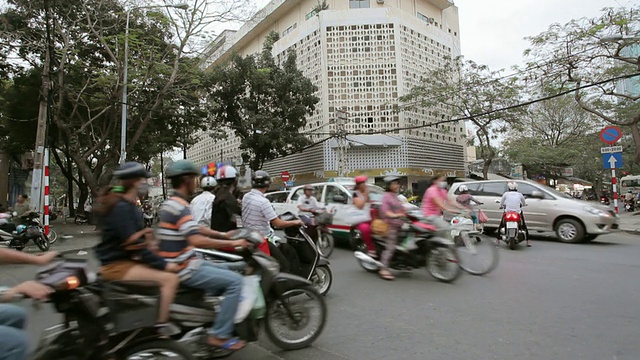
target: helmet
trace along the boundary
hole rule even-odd
[[[234,179],[237,177],[237,171],[233,166],[227,165],[225,165],[220,167],[217,171],[216,176],[216,180],[221,181],[219,180]]]
[[[389,190],[392,183],[400,180],[400,177],[396,176],[388,176],[383,179],[384,180],[386,189]]]
[[[217,186],[217,182],[215,178],[210,176],[207,176],[201,179],[201,188],[207,190],[207,189],[211,189]]]
[[[196,167],[194,163],[188,160],[179,160],[174,162],[167,166],[165,173],[167,178],[172,178],[185,175],[196,175],[200,174],[200,170]]]
[[[467,186],[463,184],[464,185],[460,185],[458,189],[459,189],[459,192],[468,192],[469,190]]]
[[[25,231],[26,229],[26,225],[22,224],[18,225],[17,225],[16,229],[16,233],[19,234]]]
[[[146,169],[143,165],[137,162],[126,162],[118,167],[114,172],[115,177],[121,180],[127,180],[141,178],[150,178],[152,175]]]
[[[363,175],[361,175],[356,177],[355,178],[355,184],[358,185],[362,183],[366,183],[367,181],[367,177]]]
[[[509,191],[517,191],[517,183],[512,181],[507,184],[508,186]]]
[[[252,178],[252,187],[255,188],[265,188],[270,186],[271,182],[270,176],[267,172],[262,170],[257,170],[259,171],[254,172]]]
[[[632,193],[632,190],[630,189],[626,192],[631,193]]]
[[[314,190],[314,187],[312,185],[308,184],[306,185],[304,185],[304,190]]]

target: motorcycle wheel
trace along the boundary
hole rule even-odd
[[[312,286],[306,286],[301,288],[288,290],[279,298],[272,301],[268,304],[265,320],[265,330],[271,342],[278,347],[284,350],[295,350],[304,348],[309,346],[319,337],[323,330],[327,319],[327,310],[325,301],[323,296],[318,293]],[[293,314],[295,321],[290,318],[284,304],[287,304]],[[303,303],[310,304],[306,306]]]
[[[75,217],[74,222],[77,225],[82,225],[82,223],[83,223],[81,219],[77,217]]]
[[[329,258],[333,251],[334,250],[335,242],[333,235],[325,233],[322,233],[319,238],[318,247],[320,254],[324,256],[325,258]]]
[[[171,360],[197,360],[185,347],[175,341],[164,339],[159,339],[141,343],[130,348],[124,349],[121,353],[118,359],[129,360],[136,360],[151,359],[160,360],[164,359]]]
[[[359,264],[362,268],[368,272],[372,273],[376,273],[380,270],[379,269],[378,267],[366,262],[359,260],[357,260]],[[358,239],[358,242],[353,242],[354,251],[359,251],[365,254],[367,254],[368,250],[362,239]]]
[[[427,256],[427,262],[426,267],[430,275],[439,281],[446,283],[450,283],[456,280],[459,276],[461,272],[461,269],[459,265],[459,259],[455,248],[447,247],[437,247],[429,250],[429,254]]]
[[[53,244],[57,241],[58,237],[57,232],[54,230],[50,228],[49,231],[48,240],[49,238],[49,244]],[[44,232],[44,228],[42,231]]]
[[[319,266],[315,268],[315,273],[312,277],[312,280],[314,287],[321,295],[325,296],[329,291],[332,285],[333,277],[332,271],[329,266],[322,265],[324,266]]]
[[[497,247],[493,241],[487,236],[480,234],[476,234],[470,235],[466,238],[462,238],[462,233],[460,239],[461,244],[456,243],[458,256],[460,261],[460,267],[469,274],[479,276],[487,274],[494,270],[497,266],[499,261],[499,252]]]
[[[517,244],[516,243],[516,239],[512,237],[512,238],[509,239],[508,242],[510,250],[515,250]]]
[[[50,247],[50,242],[48,236],[43,233],[42,235],[32,240],[34,241],[34,242],[40,250],[44,252],[49,251]]]

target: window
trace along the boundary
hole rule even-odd
[[[350,0],[349,3],[351,9],[358,8],[369,8],[370,6],[370,0]]]
[[[461,183],[465,185],[466,185],[469,190],[469,193],[472,195],[479,195],[479,190],[481,183]],[[454,194],[457,195],[460,193],[459,189],[460,187],[458,186],[455,191]]]
[[[518,192],[522,193],[526,199],[534,198],[533,197],[533,191],[538,192],[543,194],[545,199],[553,199],[547,193],[536,187],[532,185],[523,183],[518,183]]]
[[[313,17],[317,14],[318,14],[318,11],[319,10],[315,9],[305,15],[305,20],[308,20]],[[330,31],[329,29],[328,31]]]
[[[268,193],[264,196],[272,203],[285,203],[287,199],[288,195],[288,192],[284,191],[286,192],[278,192]]]
[[[347,193],[340,188],[334,185],[327,185],[325,195],[325,203],[327,204],[336,203],[333,198],[336,196],[340,196],[344,197],[348,199],[349,197]]]
[[[501,197],[507,190],[505,182],[488,182],[486,183],[482,183],[479,191],[477,195],[482,196],[492,196]]]

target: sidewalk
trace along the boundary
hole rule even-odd
[[[52,247],[52,249],[60,251],[89,248],[95,246],[99,241],[99,232],[94,231],[95,227],[96,226],[87,224],[79,225],[74,224],[72,219],[65,224],[61,219],[58,219],[50,223],[51,229],[55,230],[58,236],[58,240]]]
[[[620,225],[620,230],[628,233],[633,234],[640,235],[640,212],[627,212],[623,210],[619,213]]]

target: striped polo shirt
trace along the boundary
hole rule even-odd
[[[188,201],[177,193],[164,202],[160,210],[158,234],[159,242],[159,254],[168,261],[176,263],[180,265],[181,269],[185,269],[191,260],[196,256],[192,246],[187,241],[188,237],[199,233],[199,226],[192,216],[190,210]],[[185,272],[181,271],[180,276],[184,277]]]
[[[243,227],[258,231],[265,237],[270,233],[270,222],[275,219],[277,215],[272,205],[262,192],[256,189],[252,189],[249,193],[245,194],[242,200],[242,221]]]

